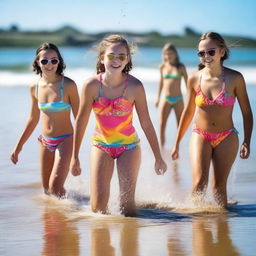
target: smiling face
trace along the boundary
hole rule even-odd
[[[198,47],[198,54],[201,62],[204,66],[208,67],[218,65],[222,64],[221,63],[221,59],[224,55],[225,53],[224,49],[222,49],[218,46],[214,40],[208,38],[204,40],[201,40]]]
[[[120,43],[113,43],[106,47],[106,49],[102,57],[101,62],[105,67],[105,70],[111,73],[114,72],[122,72],[129,61],[130,57],[129,57],[127,48],[122,44]]]
[[[58,54],[53,50],[43,50],[39,52],[38,56],[37,63],[40,68],[43,74],[44,73],[56,73],[59,63]],[[53,60],[58,60],[58,62],[55,61]],[[48,60],[47,64],[46,61],[46,60]]]

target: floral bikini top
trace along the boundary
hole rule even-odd
[[[103,96],[102,83],[102,72],[100,75],[100,80],[101,84],[99,92],[99,96],[94,100],[93,105],[93,110],[95,114],[96,120],[96,126],[93,138],[92,139],[93,144],[98,144],[112,146],[119,146],[127,144],[131,144],[139,141],[137,134],[134,127],[132,123],[133,115],[133,108],[134,104],[132,103],[124,96],[127,89],[128,83],[128,75],[125,81],[125,86],[123,92],[121,96],[113,99],[108,98]]]
[[[201,86],[201,82],[202,74],[200,77],[200,81],[198,90],[196,92],[195,102],[196,106],[201,107],[202,107],[210,105],[222,106],[223,107],[229,106],[233,106],[235,102],[235,97],[230,96],[230,95],[226,90],[225,81],[223,75],[222,84],[222,88],[220,92],[214,99],[209,99],[202,91]]]

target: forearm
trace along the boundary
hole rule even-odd
[[[80,121],[79,117],[75,123],[74,135],[73,146],[73,152],[72,156],[75,158],[78,158],[81,145],[84,135],[87,124],[87,121],[81,120]]]
[[[250,145],[251,137],[253,126],[253,117],[252,113],[249,113],[244,119],[244,139],[243,143],[245,143],[249,146]]]
[[[182,114],[179,125],[176,138],[175,143],[175,145],[178,145],[182,139],[188,128],[191,122],[193,117],[193,113],[187,112],[188,111],[184,111]]]
[[[20,148],[21,149],[22,147],[31,135],[33,132],[38,123],[39,119],[29,119],[23,132],[16,146],[16,148]]]
[[[156,133],[153,127],[152,123],[148,123],[150,124],[142,126],[142,128],[144,132],[152,150],[155,157],[157,159],[161,158],[161,155]]]

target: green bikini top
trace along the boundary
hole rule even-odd
[[[162,78],[167,79],[171,79],[169,78],[176,79],[181,78],[181,75],[178,73],[168,73],[162,76],[164,77]]]

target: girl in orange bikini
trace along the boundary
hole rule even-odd
[[[232,116],[235,99],[237,98],[242,113],[244,125],[244,139],[240,148],[240,157],[245,159],[249,157],[250,151],[250,144],[253,122],[253,118],[244,80],[242,74],[236,71],[223,66],[224,60],[228,58],[229,51],[223,38],[218,33],[210,32],[202,35],[199,41],[198,53],[201,63],[198,71],[190,76],[188,80],[188,96],[186,105],[181,117],[175,144],[172,153],[172,158],[176,160],[179,156],[179,145],[181,140],[190,124],[197,107],[196,114],[194,120],[193,130],[190,143],[190,156],[192,168],[192,196],[199,194],[204,195],[208,184],[209,172],[210,165],[212,162],[213,170],[213,182],[212,186],[214,195],[217,203],[222,207],[227,207],[227,192],[226,187],[229,174],[236,157],[238,149],[238,133],[233,124]]]
[[[143,86],[139,80],[129,74],[132,66],[130,47],[125,39],[118,35],[111,35],[103,40],[100,44],[98,53],[97,74],[86,81],[83,87],[81,97],[81,103],[75,126],[73,153],[71,163],[71,170],[73,175],[80,175],[81,171],[78,154],[80,147],[89,118],[91,110],[95,112],[96,122],[95,132],[92,139],[91,160],[91,175],[90,179],[91,187],[91,207],[94,212],[98,212],[107,213],[107,206],[109,198],[111,178],[113,174],[115,161],[116,161],[120,190],[120,207],[122,214],[131,216],[135,214],[135,203],[134,199],[137,177],[141,160],[140,141],[132,122],[133,116],[133,108],[135,107],[143,130],[146,135],[155,157],[155,170],[157,174],[163,174],[166,170],[166,165],[161,156],[156,134],[149,116],[145,93]]]
[[[170,113],[172,109],[174,109],[177,121],[177,125],[178,125],[184,105],[183,100],[181,89],[181,80],[183,76],[186,84],[187,80],[187,74],[185,66],[181,62],[180,64],[178,53],[174,45],[169,43],[163,47],[162,53],[163,57],[163,62],[160,67],[160,80],[158,89],[158,93],[155,104],[157,108],[160,102],[160,137],[161,146],[164,146],[165,142],[165,133],[167,121]],[[163,97],[161,101],[160,100],[161,93]]]

